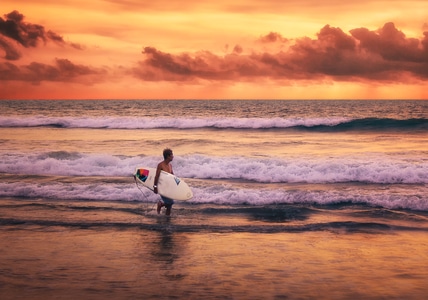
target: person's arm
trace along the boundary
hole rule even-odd
[[[157,195],[158,191],[158,187],[157,186],[159,178],[161,172],[161,168],[160,164],[158,164],[155,177],[154,182],[153,190]]]

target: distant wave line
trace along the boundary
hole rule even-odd
[[[273,129],[289,129],[313,131],[337,131],[380,130],[428,130],[428,118],[397,119],[387,118],[369,118],[355,119],[335,117],[317,118],[225,118],[221,117],[205,118],[156,118],[144,117],[140,118],[136,117],[105,117],[101,118],[89,117],[20,117],[0,116],[0,127],[6,128],[23,127],[43,127],[66,128],[109,129],[194,129],[202,128],[223,129],[262,129],[266,130]]]

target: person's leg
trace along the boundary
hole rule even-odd
[[[160,200],[159,200],[157,204],[157,213],[160,214],[161,209],[164,205],[165,206],[163,202]]]
[[[166,208],[166,215],[169,216],[171,212],[172,204],[173,206],[174,202],[173,200],[166,197],[162,197],[163,203]]]
[[[172,205],[168,205],[167,207],[166,205],[166,213],[165,213],[168,217],[170,215],[171,211]]]

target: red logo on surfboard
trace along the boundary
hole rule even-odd
[[[142,181],[145,182],[147,179],[149,174],[149,170],[143,169],[138,169],[137,173],[137,177]]]

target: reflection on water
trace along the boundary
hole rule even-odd
[[[157,278],[155,287],[147,288],[146,289],[147,294],[152,294],[154,297],[159,296],[159,291],[164,296],[166,291],[173,294],[180,293],[180,288],[175,286],[176,291],[171,290],[171,281],[181,281],[185,276],[186,269],[183,265],[183,261],[187,260],[184,253],[187,247],[188,239],[186,235],[176,232],[174,228],[174,218],[161,215],[157,217],[155,221],[156,225],[156,231],[152,232],[151,236],[152,240],[145,241],[149,248],[152,269],[148,271],[156,278]]]
[[[428,292],[428,243],[426,214],[383,211],[366,207],[341,206],[334,209],[314,209],[295,207],[266,207],[259,209],[248,206],[233,209],[177,207],[172,217],[157,215],[155,211],[142,211],[129,204],[123,205],[83,203],[78,202],[49,205],[30,203],[18,205],[11,199],[2,206],[1,215],[0,248],[0,299],[144,299],[178,298],[183,299],[423,299]],[[295,226],[300,230],[273,230]]]
[[[168,228],[171,223],[171,217],[164,217],[162,216],[157,219],[157,224],[161,226],[161,228],[158,232],[159,237],[157,239],[154,243],[156,247],[152,252],[155,261],[163,262],[166,264],[173,264],[175,260],[179,257],[179,255],[181,244],[176,242],[174,237],[174,233]]]

